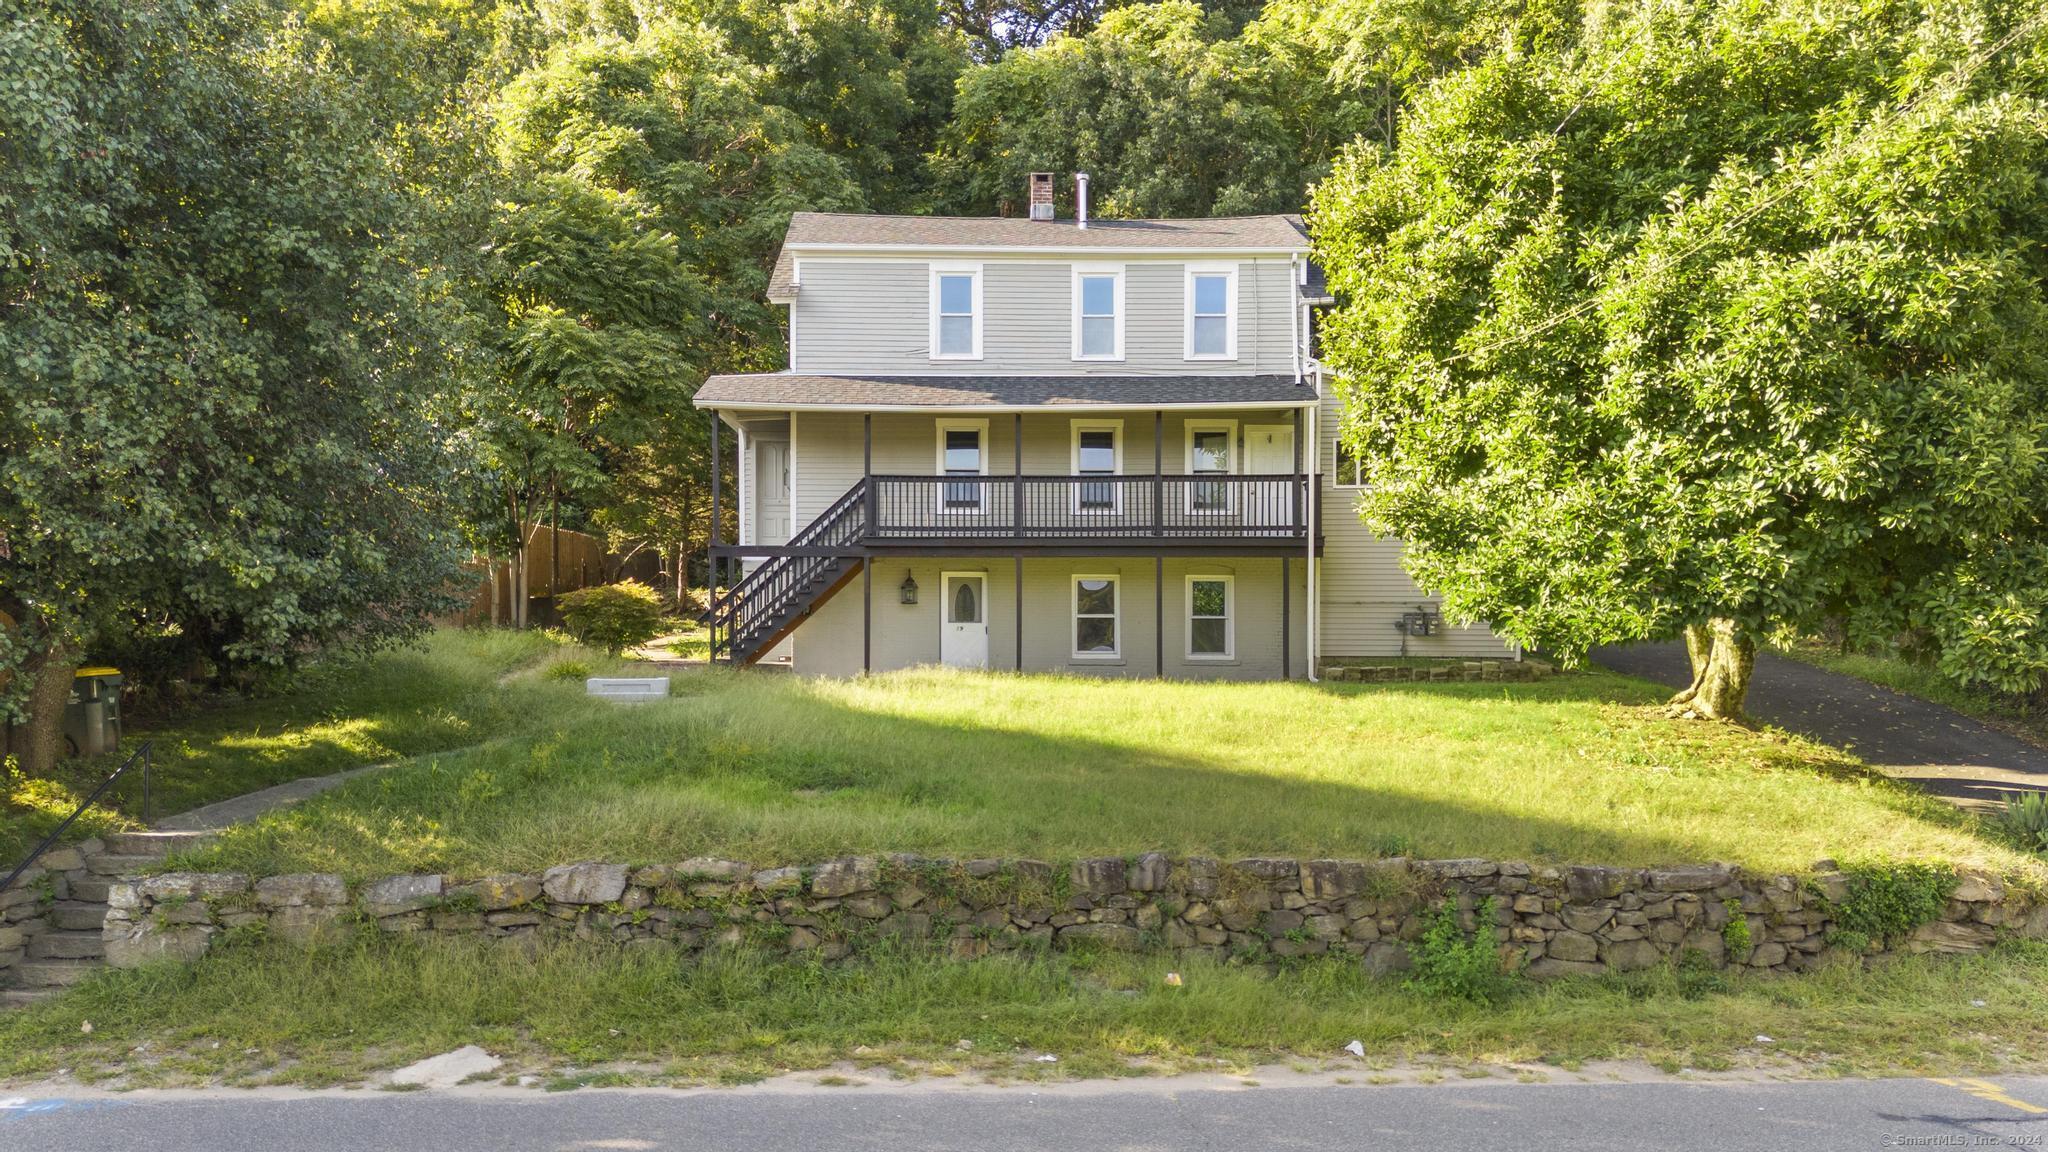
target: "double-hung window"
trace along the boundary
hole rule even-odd
[[[1188,626],[1187,631],[1187,657],[1192,660],[1229,660],[1234,658],[1234,580],[1228,576],[1189,576],[1187,582]]]
[[[980,265],[934,264],[931,269],[931,353],[933,359],[980,359],[982,355],[983,313],[982,275]]]
[[[986,448],[987,421],[939,421],[938,428],[938,462],[941,473],[948,478],[940,487],[940,511],[956,513],[978,513],[984,511],[984,491],[988,460]]]
[[[1332,486],[1340,488],[1359,488],[1364,486],[1362,462],[1354,449],[1340,437],[1334,444],[1335,471],[1331,479]]]
[[[1236,334],[1237,273],[1234,265],[1198,265],[1188,266],[1186,284],[1186,337],[1185,358],[1232,360],[1237,359]]]
[[[1092,477],[1114,477],[1120,473],[1122,421],[1079,421],[1072,424],[1072,471],[1077,480],[1074,489],[1074,510],[1085,513],[1113,513],[1120,507],[1120,485],[1112,479],[1088,479]]]
[[[1191,478],[1188,488],[1188,509],[1194,512],[1228,512],[1231,505],[1230,484],[1223,478],[1235,473],[1235,448],[1236,426],[1233,421],[1189,421],[1186,427],[1187,443],[1186,467]]]
[[[1106,659],[1120,657],[1119,618],[1118,608],[1119,578],[1115,576],[1077,575],[1074,579],[1074,657],[1078,659]]]
[[[1076,265],[1073,279],[1073,359],[1078,360],[1121,360],[1124,356],[1124,280],[1121,266]]]

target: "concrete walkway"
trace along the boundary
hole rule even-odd
[[[350,780],[392,766],[388,763],[366,766],[325,776],[297,779],[254,792],[234,797],[156,821],[151,827],[161,831],[216,831],[249,820],[273,810],[289,806],[336,787]]]
[[[1747,707],[1752,718],[1849,751],[1889,775],[1914,782],[1967,808],[1993,808],[2014,790],[2048,789],[2048,752],[1946,707],[1768,652],[1758,654]],[[1682,644],[1671,643],[1596,649],[1591,660],[1610,669],[1680,689],[1690,683],[1690,669]]]

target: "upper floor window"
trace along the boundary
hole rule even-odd
[[[1343,488],[1364,487],[1364,473],[1362,461],[1354,449],[1340,437],[1334,441],[1334,455],[1335,471],[1330,480],[1333,486]]]
[[[1072,422],[1072,474],[1077,477],[1113,477],[1121,472],[1122,420],[1077,420]],[[1113,479],[1086,480],[1074,487],[1074,510],[1078,512],[1113,512],[1119,510],[1121,502],[1120,487]]]
[[[1234,265],[1189,265],[1187,272],[1186,295],[1186,341],[1185,356],[1190,359],[1233,359],[1237,358],[1236,339],[1237,272]]]
[[[1074,269],[1073,358],[1079,360],[1121,360],[1124,355],[1124,279],[1121,267],[1081,265]]]
[[[931,339],[932,357],[936,359],[979,359],[982,355],[983,320],[983,299],[981,269],[979,265],[933,264],[931,271]]]

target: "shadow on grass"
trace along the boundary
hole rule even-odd
[[[1614,737],[1606,727],[1659,695],[1654,687],[1617,676],[1564,677],[1528,685],[1110,684],[1064,678],[915,672],[865,681],[816,682],[711,672],[677,681],[678,700],[620,708],[572,709],[536,734],[409,762],[232,833],[187,865],[263,872],[340,871],[360,878],[414,869],[476,874],[596,857],[648,862],[724,854],[762,864],[885,851],[1059,858],[1160,849],[1181,853],[1466,856],[1644,865],[1712,859],[1797,868],[1823,855],[1872,848],[1967,850],[1975,841],[1912,798],[1825,780],[1828,758],[1817,750],[1725,729],[1699,747],[1654,727]]]

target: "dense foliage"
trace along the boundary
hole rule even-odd
[[[1840,620],[1854,638],[1918,637],[1953,678],[2017,691],[2037,687],[2048,664],[2048,260],[2048,33],[2038,4],[1984,0],[1932,9],[1902,0],[1843,7],[1698,0],[1603,10],[1575,24],[1525,23],[1520,51],[1497,53],[1433,84],[1414,101],[1394,148],[1361,142],[1315,195],[1315,239],[1347,304],[1329,320],[1326,347],[1349,411],[1344,432],[1366,463],[1365,517],[1375,529],[1409,540],[1408,566],[1459,617],[1487,619],[1511,637],[1574,657],[1597,643],[1687,634],[1699,680],[1684,701],[1708,716],[1738,713],[1756,640]]]
[[[663,611],[661,599],[653,589],[640,582],[628,580],[565,593],[560,598],[565,627],[578,641],[616,655],[628,648],[643,644],[659,635]]]
[[[9,7],[0,44],[0,338],[0,565],[0,609],[20,626],[0,633],[0,677],[14,672],[1,702],[12,719],[32,707],[39,723],[17,729],[11,744],[33,766],[52,758],[60,703],[84,647],[101,630],[175,632],[193,657],[229,664],[282,664],[315,643],[371,647],[415,631],[454,575],[459,543],[442,499],[449,463],[427,405],[435,318],[407,244],[415,204],[394,180],[356,89],[288,14],[255,0],[216,4],[62,0]]]

